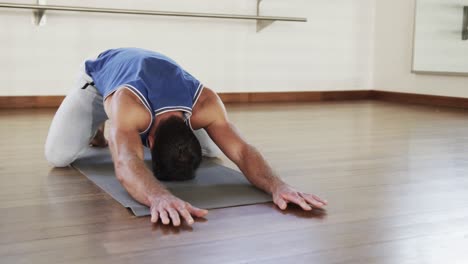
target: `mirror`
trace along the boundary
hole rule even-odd
[[[412,69],[413,73],[434,74],[461,75],[468,75],[468,0],[416,0],[413,51],[413,62]]]

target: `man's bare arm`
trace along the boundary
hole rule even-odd
[[[116,172],[116,176],[123,186],[134,199],[150,207],[151,203],[151,197],[166,194],[168,193],[167,189],[159,183],[157,182],[152,173],[146,166],[143,160],[143,151],[138,133],[138,131],[130,131],[124,128],[120,128],[119,125],[115,125],[111,123],[110,128],[109,141],[109,145],[112,155]]]
[[[146,129],[145,127],[149,122],[146,118],[151,118],[146,109],[140,107],[139,102],[134,100],[130,95],[123,90],[116,93],[106,100],[106,111],[110,119],[109,144],[114,163],[117,178],[132,197],[141,203],[150,207],[151,213],[151,222],[157,222],[159,218],[165,224],[169,224],[171,219],[173,224],[177,227],[181,223],[179,215],[183,217],[190,225],[194,222],[191,215],[202,217],[206,215],[207,211],[194,207],[174,196],[161,184],[157,180],[144,163],[144,158],[143,147],[139,135],[139,131]]]
[[[212,124],[207,128],[208,133],[224,152],[228,158],[232,160],[239,168],[251,183],[257,187],[271,194],[277,186],[283,184],[283,182],[274,172],[271,167],[259,151],[253,146],[249,144],[242,138],[233,124],[228,121],[217,122]]]
[[[211,115],[210,122],[205,124],[205,128],[212,139],[226,155],[230,159],[236,164],[246,177],[252,184],[268,193],[272,194],[274,201],[281,209],[285,209],[289,201],[299,205],[305,210],[311,210],[310,205],[321,208],[327,204],[327,202],[314,195],[297,191],[283,181],[275,173],[260,152],[254,147],[245,141],[232,123],[228,119],[224,106],[218,96],[210,90],[203,91],[212,94],[207,97],[207,102],[204,102],[205,109],[202,111],[207,115]]]

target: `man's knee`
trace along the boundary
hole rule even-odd
[[[45,149],[45,157],[48,162],[55,167],[66,167],[72,163],[74,156],[69,153],[64,153],[64,150],[60,151],[60,150],[51,146],[46,146]]]

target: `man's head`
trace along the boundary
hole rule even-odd
[[[156,178],[163,181],[180,181],[193,179],[195,175],[194,173],[200,164],[202,158],[201,147],[199,142],[192,131],[190,127],[188,127],[180,116],[171,116],[158,122],[154,137],[151,151],[152,155],[152,162],[153,172]]]

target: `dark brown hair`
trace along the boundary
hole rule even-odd
[[[182,118],[173,116],[161,122],[155,132],[153,148],[151,149],[152,157],[152,162],[153,172],[156,178],[163,181],[180,181],[193,179],[195,176],[195,171],[201,163],[202,156],[200,143],[189,126],[187,126]]]

